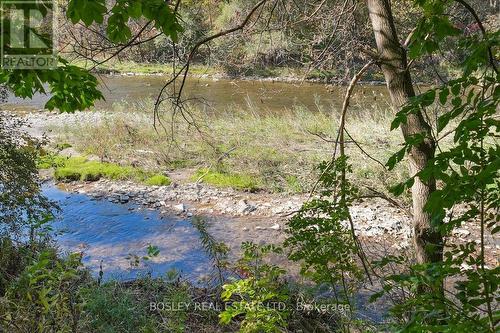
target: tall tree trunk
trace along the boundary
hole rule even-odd
[[[379,57],[378,61],[385,77],[393,108],[397,113],[410,97],[415,96],[410,73],[407,67],[406,51],[401,45],[397,36],[389,0],[367,0],[370,19],[373,27]],[[436,188],[435,180],[424,182],[417,178],[412,188],[413,214],[414,244],[417,263],[437,262],[442,260],[443,241],[440,232],[431,226],[431,216],[423,209],[430,195]],[[414,175],[425,167],[429,160],[434,157],[435,145],[431,136],[431,129],[421,113],[408,115],[407,123],[401,126],[404,138],[422,132],[426,138],[423,143],[412,148],[409,154],[409,163],[410,173]]]

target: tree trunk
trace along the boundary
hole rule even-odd
[[[379,63],[384,75],[394,111],[399,111],[409,98],[415,96],[410,73],[407,67],[406,51],[401,45],[397,36],[389,0],[366,0],[374,32],[379,58]],[[424,183],[417,177],[412,188],[413,214],[414,244],[417,263],[424,263],[437,262],[442,260],[443,240],[439,231],[431,225],[431,216],[423,209],[430,195],[436,188],[435,179]],[[431,135],[431,129],[421,113],[408,115],[407,123],[401,126],[404,138],[422,132],[426,138],[423,143],[412,148],[409,154],[409,164],[410,174],[414,175],[425,167],[430,159],[434,157],[435,145]]]

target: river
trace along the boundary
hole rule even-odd
[[[145,209],[132,204],[120,204],[112,203],[105,199],[98,200],[86,195],[67,192],[51,184],[45,184],[42,192],[59,206],[60,210],[52,224],[53,232],[59,248],[63,252],[83,252],[83,262],[96,276],[102,267],[105,280],[111,279],[128,280],[141,275],[148,274],[158,276],[174,269],[188,279],[195,280],[202,278],[209,272],[211,268],[209,259],[201,247],[198,232],[188,220],[173,216],[162,216],[155,210]],[[158,255],[148,260],[142,258],[147,255],[148,245],[157,246],[160,251]],[[136,258],[140,261],[135,263]]]
[[[255,109],[277,112],[299,106],[315,111],[319,108],[326,110],[334,108],[340,109],[345,91],[345,87],[337,86],[331,86],[315,83],[303,83],[299,84],[269,81],[234,80],[222,79],[218,80],[210,79],[192,78],[187,81],[184,92],[183,97],[187,99],[194,100],[217,109],[235,106],[245,108],[249,106]],[[132,102],[147,98],[155,98],[167,79],[161,76],[114,76],[99,76],[100,88],[104,95],[106,101],[100,101],[96,104],[96,108],[109,108],[114,102]],[[378,108],[386,109],[388,105],[388,99],[385,86],[375,85],[361,85],[356,88],[352,97],[351,108]],[[49,97],[45,95],[37,94],[31,99],[23,100],[10,94],[2,108],[9,109],[42,109]]]

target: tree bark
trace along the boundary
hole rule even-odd
[[[367,0],[369,15],[373,27],[378,53],[378,62],[384,75],[394,111],[397,112],[411,97],[415,96],[410,73],[407,67],[406,51],[400,44],[395,27],[389,0]],[[443,240],[441,234],[437,228],[431,224],[431,216],[423,209],[430,195],[436,188],[435,180],[424,182],[416,177],[412,190],[413,214],[414,245],[417,263],[425,263],[438,262],[442,260],[443,246]],[[426,138],[423,143],[412,148],[409,154],[409,164],[410,174],[414,175],[424,168],[435,153],[435,144],[432,138],[430,125],[424,120],[423,113],[408,115],[407,123],[401,126],[404,138],[419,133],[424,134]]]

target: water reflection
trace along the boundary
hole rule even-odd
[[[83,259],[85,266],[95,273],[99,271],[101,260],[105,279],[115,278],[120,279],[131,279],[141,274],[145,274],[149,272],[154,276],[159,276],[172,269],[182,272],[184,276],[194,280],[200,278],[212,269],[209,260],[203,251],[200,244],[197,231],[188,220],[179,219],[174,217],[162,218],[157,212],[149,210],[136,211],[138,207],[130,204],[123,205],[112,203],[106,200],[97,200],[85,195],[65,192],[53,186],[45,186],[43,190],[45,195],[59,204],[61,211],[53,225],[56,239],[61,250],[70,252],[81,251],[84,255]],[[131,259],[126,258],[131,255],[136,255],[141,258],[147,254],[147,248],[149,244],[158,246],[161,254],[148,261],[141,260],[140,267],[131,267]]]

